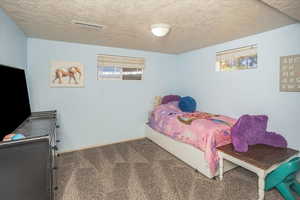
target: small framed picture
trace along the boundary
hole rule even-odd
[[[50,76],[50,87],[84,87],[84,78],[85,80],[84,71],[84,65],[78,62],[55,61],[51,63]]]

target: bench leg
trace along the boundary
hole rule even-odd
[[[282,183],[276,186],[276,187],[284,198],[290,200],[295,200],[295,198],[291,192],[289,186],[284,183]]]
[[[220,179],[222,182],[223,178],[224,165],[224,161],[222,156],[220,156],[219,159],[219,171]]]
[[[259,177],[258,184],[258,196],[259,198],[257,199],[262,200],[264,199],[265,189],[264,191],[265,187],[265,176],[260,175]]]
[[[294,182],[291,186],[291,187],[300,197],[300,185],[295,179]]]

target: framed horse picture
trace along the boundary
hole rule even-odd
[[[84,77],[85,79],[84,72],[84,67],[81,63],[77,62],[76,62],[55,61],[51,63],[50,76],[50,87],[84,87]]]

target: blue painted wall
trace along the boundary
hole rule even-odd
[[[62,145],[62,150],[72,150],[92,145],[105,144],[144,136],[143,125],[146,120],[153,96],[171,93],[194,96],[198,101],[200,110],[232,116],[237,118],[243,114],[267,114],[270,118],[268,129],[283,134],[288,140],[289,146],[300,149],[298,129],[300,111],[299,107],[300,93],[293,93],[279,92],[279,56],[300,54],[300,25],[296,24],[233,41],[177,55],[172,55],[148,52],[106,47],[33,39],[28,39],[28,64],[30,68],[31,98],[34,110],[58,109],[60,113]],[[145,79],[141,81],[96,81],[96,54],[106,54],[145,57],[147,62],[146,64]],[[215,72],[215,52],[242,46],[250,44],[258,44],[258,69],[252,70],[229,72]],[[83,63],[86,68],[86,88],[49,88],[49,67],[52,60],[77,61]]]
[[[11,20],[4,12],[0,7],[0,64],[2,64],[21,68],[25,68],[27,64],[26,57],[26,53],[27,39],[23,32],[18,28],[14,21]]]
[[[300,149],[300,136],[299,132],[300,116],[300,92],[279,92],[279,85],[280,56],[300,54],[300,24],[294,24],[270,31],[225,43],[185,53],[178,56],[179,69],[178,73],[182,75],[180,92],[193,96],[198,100],[200,110],[215,113],[225,114],[234,117],[238,117],[244,114],[265,114],[269,116],[269,125],[268,129],[282,134],[287,138],[290,147]],[[258,69],[229,72],[216,72],[215,68],[216,52],[248,45],[257,43],[258,47]]]
[[[159,95],[167,94],[172,92],[176,93],[177,78],[176,65],[176,55],[171,55],[151,52],[96,46],[36,39],[28,38],[28,62],[30,78],[32,108],[36,111],[54,109],[59,110],[59,119],[61,127],[59,132],[61,140],[60,150],[65,151],[83,148],[89,146],[113,143],[140,137],[144,137],[144,125],[147,119],[148,113],[151,109],[154,96]],[[144,74],[144,80],[140,81],[121,81],[97,80],[96,57],[97,54],[119,55],[123,56],[144,57],[146,61],[146,66]],[[82,63],[85,67],[85,88],[50,88],[49,83],[50,79],[49,74],[51,61],[69,61]]]

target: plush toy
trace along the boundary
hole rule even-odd
[[[12,140],[16,140],[23,139],[26,137],[22,134],[18,133],[19,134],[15,134],[12,138]]]
[[[196,110],[197,103],[196,102],[192,97],[188,96],[184,97],[183,96],[180,100],[178,105],[181,111],[186,112],[195,112]]]
[[[277,147],[287,147],[287,142],[284,137],[276,133],[272,132],[268,132],[266,131],[267,127],[268,117],[264,115],[250,116],[252,115],[242,115],[236,123],[231,129],[232,142],[234,147],[235,151],[242,152],[247,152],[248,150],[248,145],[263,144],[272,146]]]
[[[15,134],[10,134],[6,135],[3,139],[3,141],[6,141],[17,140],[25,138],[26,137],[22,134],[19,133]]]
[[[15,134],[10,134],[6,135],[3,139],[3,141],[11,141],[13,136],[17,135]]]
[[[163,97],[161,103],[162,104],[166,104],[173,101],[180,101],[181,97],[178,95],[167,95]]]

